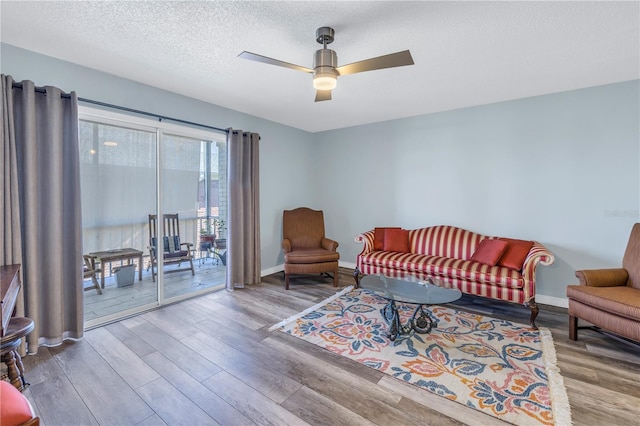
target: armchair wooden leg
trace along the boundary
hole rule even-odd
[[[333,285],[334,287],[338,287],[338,270],[336,269],[333,274]]]
[[[285,290],[289,290],[289,275],[288,273],[287,275],[285,271]]]
[[[576,341],[578,336],[578,318],[570,315],[569,318],[569,339],[572,340]]]

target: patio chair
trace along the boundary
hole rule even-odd
[[[165,214],[163,217],[163,260],[165,265],[174,264],[178,263],[178,268],[174,269],[164,269],[165,273],[191,270],[192,276],[194,276],[195,272],[193,264],[193,244],[188,242],[182,242],[180,237],[179,220],[178,214]],[[149,215],[149,221],[150,243],[149,249],[150,257],[150,268],[152,272],[152,281],[155,282],[156,269],[157,265],[157,240],[156,229],[157,215]],[[180,268],[180,265],[184,262],[188,262],[187,266]]]
[[[102,272],[101,268],[97,267],[96,261],[97,257],[92,255],[83,255],[84,264],[83,269],[83,279],[91,278],[92,286],[86,287],[85,286],[84,291],[89,291],[95,289],[98,294],[102,294],[102,290],[97,278],[97,274]]]

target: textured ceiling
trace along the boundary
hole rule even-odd
[[[0,6],[2,42],[312,132],[326,130],[640,78],[640,2],[410,2],[388,1],[360,2],[307,1],[295,2],[177,2],[141,1],[23,2],[1,1]],[[315,29],[321,26],[332,26],[337,36],[330,48],[337,52],[340,65],[410,48],[416,65],[340,77],[331,101],[315,103],[311,74],[236,58],[245,50],[311,68],[314,51],[321,46],[315,42]]]

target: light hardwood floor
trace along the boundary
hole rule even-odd
[[[284,291],[282,273],[264,277],[261,284],[232,292],[222,291],[182,302],[86,332],[84,339],[51,348],[40,348],[37,355],[24,357],[30,387],[24,392],[33,404],[44,425],[253,425],[341,425],[401,424],[416,425],[490,425],[503,423],[456,403],[435,396],[364,366],[282,333],[267,331],[271,325],[303,310],[336,292],[329,279],[310,277],[291,279],[291,290]],[[567,387],[575,425],[636,425],[640,416],[640,350],[590,331],[582,331],[578,343],[568,340],[568,318],[564,309],[542,306],[537,324],[552,329],[560,368]],[[519,306],[464,295],[456,306],[527,324],[528,310]],[[340,286],[353,285],[352,270],[340,269]]]

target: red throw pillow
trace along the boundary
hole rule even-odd
[[[470,259],[471,260],[492,266],[496,265],[506,250],[508,245],[507,241],[496,239],[486,239],[481,241],[477,249]]]
[[[396,228],[387,228],[385,232],[384,244],[383,247],[384,251],[388,251],[405,253],[409,252],[409,231],[404,229]]]
[[[534,243],[530,241],[504,238],[500,238],[508,243],[507,248],[498,262],[498,265],[513,269],[520,270],[522,269],[524,262],[528,254]]]
[[[380,251],[384,250],[385,231],[388,229],[402,229],[399,227],[382,227],[378,228],[374,228],[374,251]]]

